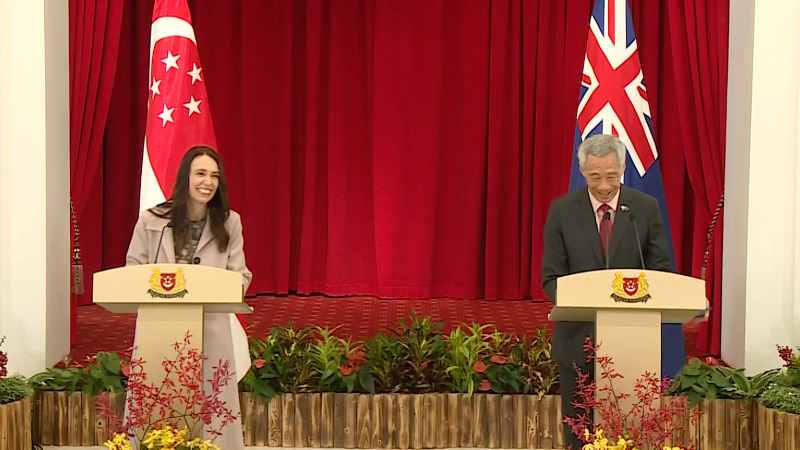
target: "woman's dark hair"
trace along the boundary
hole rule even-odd
[[[227,194],[227,185],[222,162],[218,154],[210,148],[205,146],[194,146],[185,154],[180,163],[171,197],[166,201],[149,210],[158,217],[169,219],[175,236],[177,245],[182,246],[186,244],[188,232],[187,205],[189,198],[189,182],[191,171],[191,164],[196,157],[207,155],[214,159],[219,169],[219,185],[213,197],[207,204],[211,231],[220,252],[224,252],[228,247],[230,236],[225,227],[225,223],[229,217],[230,209]]]

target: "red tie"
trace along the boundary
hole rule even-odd
[[[608,240],[609,240],[612,230],[612,226],[611,221],[606,219],[606,215],[612,208],[607,204],[602,204],[598,210],[601,214],[601,220],[599,230],[601,243],[603,251],[604,258],[607,257]]]

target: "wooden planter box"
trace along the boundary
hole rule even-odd
[[[33,443],[42,445],[65,446],[102,446],[110,437],[107,420],[105,420],[96,408],[96,397],[91,396],[78,392],[71,394],[67,392],[45,392],[38,392],[34,395],[32,416],[29,421],[32,429]],[[109,394],[112,402],[115,406],[115,414],[121,419],[124,409],[124,395]]]
[[[786,413],[767,408],[760,404],[756,404],[755,408],[757,411],[757,423],[756,428],[757,438],[760,444],[760,449],[791,450],[800,449],[800,415]]]
[[[27,398],[8,404],[0,405],[0,450],[32,449],[31,418],[31,398]]]
[[[696,450],[715,450],[722,449],[745,450],[800,450],[800,415],[789,414],[766,408],[756,401],[750,400],[718,400],[713,401],[703,400],[698,407],[702,413],[694,425],[687,420],[682,440],[687,446],[691,445]]]
[[[374,395],[321,393],[305,394],[283,394],[268,403],[249,393],[241,393],[242,415],[246,445],[277,447],[358,448],[396,448],[400,449],[478,447],[487,448],[563,448],[560,419],[561,413],[560,399],[554,396],[504,395],[474,394],[471,398],[464,394],[425,394],[417,395],[383,394]]]
[[[421,395],[383,394],[374,395],[326,393],[284,394],[268,402],[250,393],[240,393],[245,446],[286,447],[408,449],[433,448],[503,448],[552,449],[563,448],[560,417],[562,405],[558,396],[551,396],[474,394],[471,398],[464,394],[425,394]],[[702,414],[695,424],[687,423],[682,437],[685,444],[694,446],[695,450],[800,450],[800,416],[770,410],[751,400],[716,400],[702,402],[699,407]],[[96,415],[94,398],[79,393],[43,392],[33,398],[33,415],[29,415],[34,443],[45,445],[72,446],[102,445],[109,436],[106,421]],[[117,416],[121,417],[124,406],[124,395],[115,398]],[[0,437],[3,430],[0,420]]]

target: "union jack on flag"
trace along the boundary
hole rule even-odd
[[[570,183],[570,192],[585,187],[586,181],[580,172],[577,153],[580,144],[588,137],[597,134],[614,134],[626,145],[626,166],[622,181],[625,185],[655,197],[658,201],[666,232],[672,267],[674,272],[674,255],[672,239],[656,145],[652,127],[652,119],[631,14],[626,0],[596,0],[590,21],[577,114]],[[662,374],[674,378],[686,362],[686,357],[681,324],[662,324]]]
[[[598,133],[616,135],[626,144],[630,161],[640,177],[644,176],[657,159],[658,155],[652,130],[651,115],[630,12],[626,0],[598,0],[595,4],[591,19],[585,56],[577,118],[576,148],[583,139]]]

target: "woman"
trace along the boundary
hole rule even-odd
[[[253,276],[246,266],[243,248],[242,226],[240,216],[229,208],[226,183],[221,160],[217,153],[208,147],[198,146],[190,149],[184,156],[180,164],[171,198],[165,202],[142,213],[135,227],[126,258],[126,265],[153,264],[157,258],[160,263],[204,264],[242,273],[243,293],[247,290]],[[237,382],[239,378],[235,372],[233,341],[231,330],[231,315],[206,313],[204,327],[204,353],[208,358],[204,365],[204,379],[208,380],[213,372],[212,367],[221,360],[228,360],[230,377],[227,386],[222,388],[222,399],[239,419],[223,428],[222,434],[213,442],[225,450],[244,449]]]

